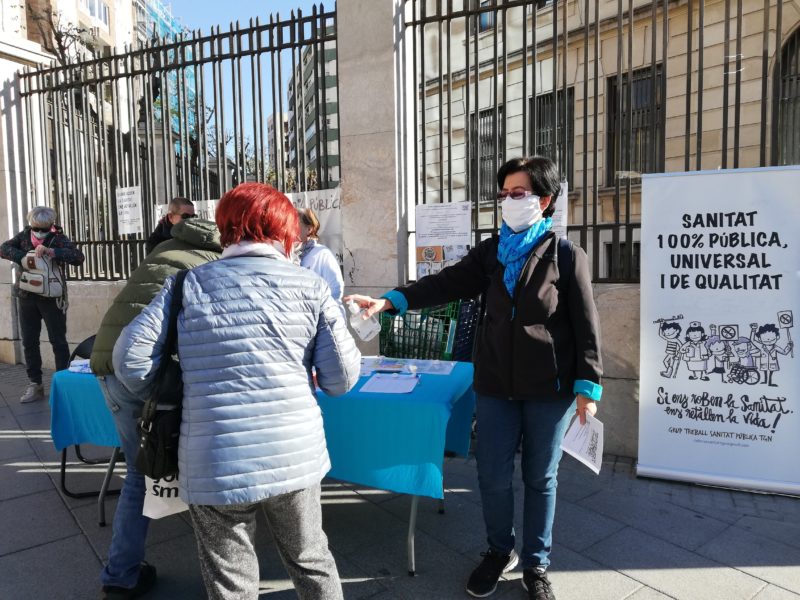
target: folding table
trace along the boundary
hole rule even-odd
[[[456,363],[450,375],[420,374],[418,384],[412,392],[405,394],[368,393],[360,391],[370,376],[363,376],[352,391],[340,397],[329,397],[320,392],[317,397],[322,410],[328,448],[332,464],[329,477],[370,487],[413,495],[407,542],[409,575],[415,574],[414,535],[419,495],[443,499],[443,461],[446,450],[465,457],[468,453],[474,404],[472,386],[473,368],[471,363]]]

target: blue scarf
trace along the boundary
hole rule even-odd
[[[505,267],[504,276],[504,284],[509,294],[513,299],[515,287],[525,263],[532,249],[552,227],[552,218],[548,217],[539,221],[526,230],[515,234],[506,223],[502,224],[497,254],[499,262]]]

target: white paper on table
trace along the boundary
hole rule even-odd
[[[390,374],[376,373],[360,388],[360,392],[401,394],[412,392],[419,380],[418,376],[414,375],[394,373]]]
[[[561,449],[589,468],[595,473],[599,474],[602,462],[603,450],[603,424],[593,416],[587,413],[585,426],[580,424],[580,420],[576,417],[567,432],[561,445]]]

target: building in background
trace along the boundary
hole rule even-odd
[[[568,206],[571,237],[586,243],[597,281],[637,281],[639,276],[641,174],[695,170],[800,164],[800,7],[784,0],[714,0],[661,3],[650,0],[634,0],[620,11],[616,1],[529,2],[524,6],[481,0],[463,11],[407,0],[405,21],[414,23],[414,45],[409,44],[407,63],[414,70],[413,97],[408,98],[414,121],[412,183],[417,203],[469,200],[474,203],[476,238],[490,235],[500,226],[496,182],[497,169],[508,158],[537,154],[554,158],[569,186]]]
[[[323,189],[336,187],[340,179],[338,109],[336,51],[335,42],[326,42],[307,47],[299,54],[287,87],[288,115],[288,168],[294,170],[297,183],[296,189]]]
[[[136,24],[135,31],[136,42],[143,43],[154,38],[162,38],[173,39],[187,30],[172,13],[171,5],[166,4],[158,0],[133,0]]]

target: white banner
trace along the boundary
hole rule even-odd
[[[793,316],[800,315],[800,245],[796,239],[800,225],[800,167],[651,175],[642,176],[642,225],[640,401],[638,474],[774,492],[800,494],[800,358],[794,346]]]
[[[437,273],[445,267],[458,262],[470,249],[472,237],[471,222],[471,202],[453,202],[451,203],[422,204],[415,207],[417,277],[421,278],[427,275]]]
[[[124,188],[120,187],[116,187],[116,200],[118,223],[118,234],[134,234],[143,232],[143,225],[141,195],[141,188],[137,186]]]
[[[329,248],[335,255],[340,265],[343,264],[343,252],[344,248],[342,232],[341,199],[341,187],[332,189],[311,191],[285,194],[297,208],[311,208],[316,214],[320,222],[319,238],[321,243]]]

